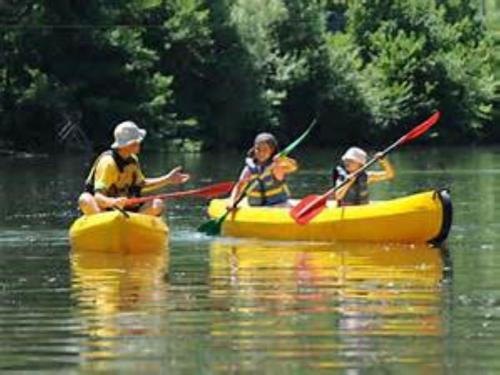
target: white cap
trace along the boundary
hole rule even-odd
[[[350,147],[344,154],[341,159],[344,161],[349,160],[357,162],[361,164],[365,164],[367,161],[367,154],[365,151],[358,147]]]
[[[117,125],[114,130],[114,134],[115,142],[111,146],[112,149],[121,148],[127,146],[135,142],[142,142],[142,141],[146,135],[146,130],[139,128],[134,122],[130,121],[126,121]]]

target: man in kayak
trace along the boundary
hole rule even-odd
[[[378,160],[384,171],[379,171],[363,172],[346,184],[334,194],[339,206],[356,205],[369,204],[369,196],[368,185],[373,183],[380,182],[392,179],[395,175],[395,171],[391,164],[387,158],[383,158],[381,153],[377,153],[375,156]],[[337,186],[347,179],[367,162],[367,153],[359,147],[350,147],[341,158],[342,162],[339,166],[335,167],[332,174],[333,186]]]
[[[167,174],[156,178],[145,178],[139,164],[138,155],[141,150],[141,144],[146,134],[146,130],[140,128],[131,121],[125,121],[116,126],[114,133],[114,142],[111,146],[111,150],[106,151],[97,158],[85,182],[85,191],[79,198],[79,205],[82,212],[86,215],[90,215],[114,208],[124,209],[127,198],[140,196],[141,192],[157,190],[167,185],[183,184],[189,179],[189,175],[181,172],[181,167],[176,167]],[[165,208],[162,200],[158,199],[139,207],[127,207],[127,210],[136,211],[146,214],[160,216]]]

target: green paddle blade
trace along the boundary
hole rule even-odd
[[[229,215],[230,211],[228,210],[227,212],[217,219],[212,219],[207,221],[199,226],[198,229],[199,232],[212,236],[216,236],[221,234],[222,224],[227,216]]]
[[[219,222],[219,220],[213,219],[211,219],[201,224],[198,228],[198,232],[200,232],[210,236],[215,236],[220,235],[221,231],[221,226]]]

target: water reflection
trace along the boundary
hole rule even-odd
[[[237,242],[217,241],[211,245],[211,298],[217,309],[231,312],[231,319],[212,322],[212,335],[219,340],[230,340],[239,352],[238,362],[251,364],[250,358],[259,353],[265,363],[275,362],[276,358],[294,358],[306,366],[318,369],[360,367],[395,361],[399,363],[416,362],[442,351],[443,322],[441,312],[441,284],[443,277],[443,260],[439,249],[424,246],[357,244],[341,245],[337,244],[291,245],[250,241]],[[401,346],[400,339],[421,340],[423,345]],[[436,366],[442,360],[436,359]]]
[[[131,356],[140,357],[142,340],[137,340],[142,337],[156,337],[162,335],[162,327],[161,311],[164,307],[167,297],[167,285],[165,281],[165,273],[168,266],[168,253],[164,251],[151,252],[139,254],[104,253],[84,251],[73,250],[71,256],[72,278],[72,292],[78,303],[83,334],[90,339],[83,351],[83,359],[107,359]]]

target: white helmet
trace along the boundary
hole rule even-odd
[[[365,151],[358,147],[350,147],[344,154],[341,159],[345,162],[347,160],[349,160],[357,162],[361,164],[365,164],[367,161],[367,154]]]

